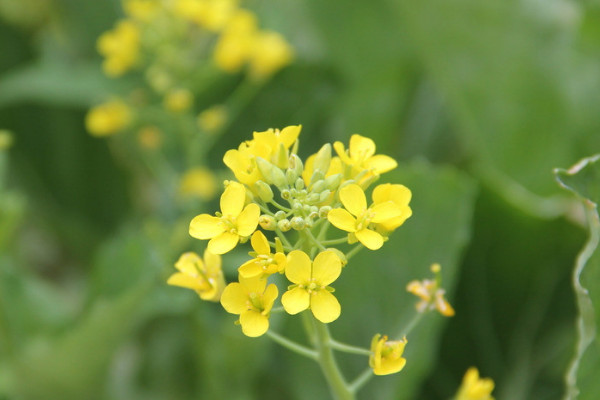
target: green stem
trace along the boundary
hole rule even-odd
[[[291,244],[280,229],[278,227],[275,231],[277,235],[285,246],[290,249],[294,247]]]
[[[323,225],[320,229],[319,233],[317,235],[317,239],[321,240],[325,238],[326,234],[328,229],[331,225],[327,219],[325,219],[323,223]]]
[[[421,320],[425,314],[425,312],[417,312],[405,327],[401,330],[399,335],[397,336],[400,338],[404,337],[410,334],[410,333],[418,324]]]
[[[346,252],[345,258],[346,256],[346,260],[348,260],[351,258],[361,250],[365,247],[363,245],[359,243],[347,253]]]
[[[329,385],[330,389],[336,400],[355,400],[354,394],[345,380],[337,364],[330,344],[331,338],[328,327],[326,324],[320,322],[313,318],[313,323],[315,335],[317,352],[318,352],[318,361]]]
[[[314,360],[318,360],[318,355],[317,351],[308,348],[282,336],[270,330],[269,329],[266,333],[271,339],[290,350],[306,357]]]
[[[270,202],[272,205],[289,214],[292,210],[291,209],[280,204],[273,199]]]
[[[370,356],[371,355],[371,351],[367,349],[342,343],[335,340],[331,338],[329,342],[330,347],[336,350],[348,353],[355,354]]]
[[[363,386],[373,377],[373,373],[371,368],[369,367],[362,372],[350,385],[350,390],[354,393],[355,393]]]
[[[334,245],[347,243],[348,239],[347,236],[342,238],[322,241],[320,243],[325,246],[329,246]]]
[[[322,251],[323,251],[327,250],[320,241],[315,238],[310,229],[305,229],[304,232],[306,232],[307,237]]]

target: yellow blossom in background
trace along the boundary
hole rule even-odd
[[[169,111],[176,113],[182,112],[188,110],[192,106],[193,100],[193,94],[189,90],[185,89],[173,89],[168,92],[165,96],[163,102],[165,108]]]
[[[97,42],[98,51],[105,57],[103,64],[104,72],[111,77],[117,77],[122,75],[129,70],[138,62],[140,50],[140,32],[138,27],[133,21],[127,20],[120,20],[114,29],[106,32],[101,35]]]
[[[367,207],[366,197],[361,187],[355,184],[350,184],[339,190],[339,197],[345,209],[338,208],[330,210],[327,216],[328,220],[335,226],[340,229],[348,232],[352,235],[366,247],[372,250],[376,250],[382,247],[384,240],[383,236],[378,232],[369,228],[371,223],[379,224],[388,222],[400,216],[402,211],[400,207],[393,201],[387,201],[375,204],[368,208]]]
[[[210,31],[218,32],[225,28],[235,13],[238,9],[238,0],[177,0],[174,6],[175,14],[196,24],[201,27]]]
[[[0,130],[0,151],[5,150],[7,150],[11,146],[13,142],[13,138],[11,134],[8,130]]]
[[[437,279],[435,280],[430,280],[426,279],[422,281],[411,281],[407,286],[407,291],[415,295],[422,300],[416,304],[416,309],[420,312],[424,312],[428,310],[436,310],[444,316],[450,317],[454,315],[455,311],[445,298],[445,290],[440,287],[439,276],[441,268],[438,264],[433,264],[431,270],[436,273]]]
[[[253,203],[244,206],[246,199],[246,188],[241,184],[237,182],[230,182],[221,197],[221,213],[217,213],[217,216],[212,216],[208,214],[202,214],[195,217],[190,224],[189,232],[192,237],[203,240],[210,239],[208,245],[208,249],[215,254],[223,254],[233,249],[241,239],[247,238],[256,230],[260,213],[260,209],[258,205]]]
[[[217,132],[223,128],[227,122],[228,116],[227,110],[225,106],[221,105],[216,105],[201,112],[198,116],[197,122],[201,130],[207,133],[212,134]]]
[[[400,208],[400,215],[394,218],[375,224],[377,230],[385,234],[394,230],[403,224],[412,214],[412,210],[409,205],[412,195],[411,191],[406,187],[404,185],[387,183],[376,186],[372,194],[374,205],[381,204],[390,201],[394,202]]]
[[[364,188],[374,179],[375,179],[381,174],[396,168],[397,162],[391,157],[384,155],[375,155],[376,147],[372,139],[355,134],[350,137],[350,144],[347,151],[340,141],[334,143],[334,148],[345,167],[345,179],[358,179],[357,183]]]
[[[173,274],[167,281],[168,285],[173,285],[195,290],[203,300],[212,301],[216,302],[220,300],[221,295],[225,287],[225,282],[221,267],[221,257],[206,250],[204,254],[204,261],[196,253],[192,252],[185,253],[180,257],[175,266],[179,272]]]
[[[254,42],[249,61],[250,71],[251,76],[257,79],[262,79],[267,78],[282,68],[290,64],[293,58],[293,52],[291,47],[284,37],[276,32],[268,31],[264,31],[255,35]]]
[[[85,124],[88,131],[95,136],[107,136],[118,132],[128,126],[131,120],[131,112],[129,107],[121,100],[113,100],[95,107],[88,111],[85,120]]]
[[[142,147],[149,150],[154,150],[160,147],[162,141],[161,136],[162,136],[161,132],[157,127],[151,126],[147,126],[142,128],[138,131],[138,142],[140,145]]]
[[[182,197],[192,197],[199,198],[205,201],[212,199],[215,195],[218,189],[217,180],[214,174],[209,169],[201,167],[196,167],[185,172],[180,181],[179,192]]]
[[[250,278],[258,276],[261,277],[267,276],[279,272],[283,272],[287,261],[286,256],[281,252],[272,253],[267,239],[263,233],[257,230],[252,236],[251,243],[254,252],[251,253],[255,258],[243,264],[238,270],[240,275],[245,278]]]
[[[267,287],[267,280],[259,277],[247,278],[240,276],[238,282],[230,283],[225,289],[221,298],[221,303],[227,312],[240,315],[239,321],[241,325],[243,333],[250,337],[255,337],[263,335],[269,329],[269,316],[274,302],[278,295],[278,290],[275,284],[269,284]]]
[[[402,357],[405,346],[407,342],[406,338],[394,341],[389,341],[387,336],[378,334],[373,337],[371,344],[371,351],[372,353],[369,360],[369,364],[375,375],[386,375],[396,373],[402,370],[406,363],[406,359]]]
[[[454,400],[494,400],[491,394],[494,388],[494,383],[492,379],[488,378],[480,378],[477,368],[472,367],[467,370],[461,385]]]
[[[337,299],[332,293],[333,289],[328,286],[338,278],[341,272],[341,259],[332,251],[324,251],[318,254],[312,262],[307,254],[299,250],[294,250],[288,254],[287,264],[285,268],[285,275],[294,285],[290,286],[288,291],[283,294],[281,301],[286,312],[293,315],[307,309],[311,310],[316,319],[324,323],[329,323],[337,319],[341,312],[341,307]]]
[[[153,20],[157,16],[158,16],[161,10],[161,4],[160,0],[124,0],[123,6],[125,14],[133,18],[147,23]]]
[[[239,9],[231,19],[220,36],[215,46],[214,53],[214,60],[217,66],[224,71],[232,73],[239,72],[249,58],[253,50],[254,42],[254,37],[258,28],[255,15],[249,11],[245,10]]]

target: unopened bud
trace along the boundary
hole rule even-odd
[[[317,193],[312,193],[306,197],[306,201],[309,203],[315,203],[319,202],[320,198],[320,195]]]
[[[315,171],[318,170],[325,174],[326,174],[329,169],[330,164],[331,160],[331,146],[328,142],[327,144],[323,145],[316,155],[314,161],[313,167]]]
[[[330,190],[333,191],[337,190],[342,180],[342,174],[335,174],[325,178],[326,187]]]
[[[295,182],[295,187],[297,190],[301,190],[304,189],[304,182],[302,178],[297,178],[297,180]]]
[[[302,176],[303,170],[304,172],[303,164],[302,160],[296,155],[298,154],[292,154],[289,158],[289,168],[294,170],[296,174],[296,176]]]
[[[277,211],[274,216],[277,221],[284,219],[286,217],[286,213],[285,212],[280,210],[281,211]]]
[[[261,180],[260,180],[255,183],[255,190],[261,200],[265,202],[270,202],[273,198],[273,192],[271,188],[268,184]]]
[[[318,180],[320,181],[316,181],[311,187],[311,191],[315,193],[319,193],[326,189],[327,185],[326,180]]]
[[[259,224],[262,228],[266,230],[273,231],[276,229],[277,225],[275,218],[269,215],[262,214],[259,218]]]
[[[289,190],[287,189],[285,189],[281,191],[281,197],[286,200],[290,199],[291,198],[291,194]]]
[[[296,230],[300,230],[304,229],[306,225],[305,220],[301,217],[294,217],[293,219],[292,217],[291,224],[292,228]]]
[[[320,193],[320,197],[319,201],[322,202],[326,201],[329,197],[331,193],[329,190],[326,190]]]
[[[326,218],[329,212],[332,208],[329,206],[323,206],[319,209],[318,214],[319,212],[319,217],[324,218]]]
[[[287,219],[283,219],[277,222],[277,226],[282,232],[286,232],[290,230],[291,228],[291,224],[289,220]]]
[[[272,179],[272,183],[279,188],[282,188],[287,186],[287,181],[285,173],[279,168],[273,165],[271,179]]]
[[[292,169],[287,169],[285,173],[287,182],[289,185],[293,185],[298,177],[298,176],[294,170]]]

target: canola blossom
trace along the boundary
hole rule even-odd
[[[494,400],[492,393],[494,386],[493,380],[489,378],[480,378],[477,368],[472,367],[467,370],[464,376],[462,383],[454,400]]]
[[[192,252],[184,253],[175,264],[176,269],[180,271],[171,275],[167,282],[170,285],[178,286],[196,291],[200,298],[205,300],[218,302],[225,287],[225,282],[221,266],[221,257],[207,250],[204,254],[204,259],[200,258],[196,253]]]
[[[374,375],[387,375],[399,372],[403,369],[406,363],[406,359],[402,357],[405,346],[407,342],[406,338],[399,340],[388,340],[388,336],[377,334],[372,338],[371,349],[372,353],[369,360],[369,364],[373,370]]]

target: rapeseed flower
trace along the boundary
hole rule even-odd
[[[287,259],[283,252],[277,252],[272,255],[268,240],[262,232],[256,230],[251,238],[251,244],[254,251],[250,253],[255,258],[244,263],[238,270],[240,275],[245,278],[260,277],[264,277],[275,273],[284,271]]]
[[[291,47],[284,37],[276,32],[268,31],[264,31],[255,35],[252,49],[249,56],[250,75],[257,79],[263,79],[267,78],[285,66],[289,65],[293,58],[293,52]]]
[[[332,293],[334,289],[328,286],[338,278],[341,272],[342,263],[339,257],[332,251],[324,251],[318,254],[312,262],[307,254],[299,250],[294,250],[288,254],[285,272],[286,277],[293,283],[283,295],[281,301],[286,312],[293,315],[305,310],[310,309],[317,320],[325,323],[329,323],[337,319],[341,312],[341,306],[336,298]]]
[[[231,181],[220,198],[221,212],[214,216],[207,214],[202,214],[197,216],[191,221],[189,231],[191,236],[203,240],[210,239],[208,245],[208,249],[215,254],[223,254],[233,249],[241,239],[243,240],[250,236],[256,229],[260,213],[260,209],[258,205],[253,203],[244,206],[246,199],[246,188],[241,183]]]
[[[138,61],[140,54],[140,31],[137,25],[131,20],[121,20],[114,29],[106,32],[101,35],[97,42],[98,51],[105,57],[103,64],[104,72],[111,77],[117,77],[122,75],[133,67]]]
[[[121,100],[113,100],[97,106],[89,110],[85,119],[85,124],[88,131],[92,135],[101,137],[104,136],[108,136],[116,133],[128,126],[131,121],[131,112],[129,107]]]
[[[445,298],[445,290],[440,287],[440,275],[439,275],[441,268],[438,264],[433,264],[431,269],[436,275],[436,279],[432,280],[426,279],[422,281],[411,281],[407,286],[407,291],[415,295],[421,299],[416,305],[416,309],[421,313],[430,310],[437,310],[441,315],[449,317],[454,316],[455,312],[453,308]]]
[[[211,199],[215,196],[217,189],[217,181],[213,172],[207,168],[201,167],[194,167],[185,172],[180,181],[179,192],[182,197],[192,198],[195,197],[205,201]]]
[[[212,134],[217,132],[224,127],[227,121],[228,117],[228,113],[226,107],[222,105],[215,105],[203,111],[198,115],[197,122],[200,129],[207,133]]]
[[[403,369],[406,363],[406,359],[402,357],[405,346],[407,342],[406,338],[394,341],[389,341],[387,336],[378,334],[377,334],[372,338],[371,349],[372,353],[369,360],[369,364],[375,375],[386,375],[396,373]]]
[[[221,264],[221,257],[206,250],[204,253],[204,260],[195,253],[191,252],[183,253],[175,265],[176,269],[179,271],[170,276],[167,282],[170,285],[178,286],[190,289],[195,290],[202,300],[218,302],[225,287],[225,282],[222,271]]]
[[[267,287],[267,280],[259,277],[247,278],[240,276],[238,282],[230,283],[225,289],[221,298],[221,303],[227,312],[240,315],[239,322],[241,325],[243,333],[250,337],[255,337],[263,335],[269,329],[269,316],[274,302],[278,295],[278,290],[275,284],[269,284]]]
[[[384,155],[375,155],[376,147],[372,139],[356,134],[351,136],[348,150],[346,150],[343,143],[339,142],[335,142],[333,146],[340,159],[345,167],[345,179],[358,179],[358,183],[363,187],[365,187],[381,174],[396,168],[397,162],[391,157]]]
[[[394,230],[403,224],[412,214],[412,210],[409,205],[412,195],[411,191],[406,187],[404,185],[387,183],[376,186],[372,194],[374,204],[381,204],[390,201],[394,202],[400,209],[400,215],[394,218],[375,224],[376,229],[382,234],[386,234]]]
[[[478,370],[472,367],[467,370],[461,385],[455,398],[455,400],[495,400],[491,395],[494,388],[494,383],[492,379],[488,378],[480,378]]]

